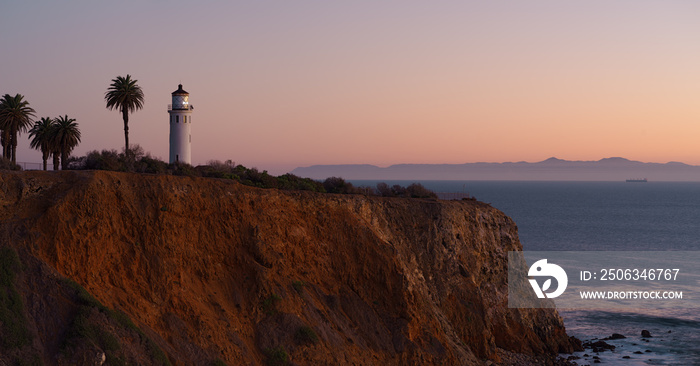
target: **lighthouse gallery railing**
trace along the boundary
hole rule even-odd
[[[193,110],[193,106],[188,104],[188,105],[180,107],[175,108],[174,109],[172,104],[168,104],[168,110]]]

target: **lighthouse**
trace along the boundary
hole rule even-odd
[[[191,164],[191,115],[193,110],[193,106],[189,104],[189,93],[182,89],[182,84],[179,84],[177,90],[172,93],[172,104],[168,106],[168,111],[170,118],[170,150],[169,159],[170,163],[184,163]]]

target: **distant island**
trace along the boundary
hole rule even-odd
[[[529,180],[552,181],[625,181],[633,177],[645,177],[649,181],[700,181],[700,167],[679,162],[657,163],[649,163],[634,161],[619,157],[606,158],[596,161],[569,161],[552,157],[540,162],[471,163],[459,164],[399,164],[385,167],[363,164],[331,165],[318,165],[296,168],[291,173],[303,177],[318,179],[334,176],[358,180]]]

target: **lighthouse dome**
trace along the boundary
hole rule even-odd
[[[182,84],[179,84],[178,87],[178,89],[171,94],[174,95],[189,95],[189,93],[184,90],[183,91]]]
[[[189,100],[189,93],[182,89],[182,84],[179,84],[178,89],[172,93],[172,109],[190,109]]]

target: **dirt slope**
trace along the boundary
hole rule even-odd
[[[104,352],[107,364],[131,363],[162,364],[154,350],[158,345],[173,365],[244,365],[275,364],[318,365],[424,364],[469,365],[497,359],[496,347],[527,354],[551,354],[572,349],[560,318],[553,310],[516,310],[507,308],[507,251],[521,249],[515,223],[501,212],[479,202],[397,199],[257,189],[222,180],[105,172],[1,172],[0,177],[0,239],[18,252],[23,268],[15,282],[26,306],[24,311],[32,341],[22,349],[37,353],[43,364],[52,365],[74,356]],[[93,320],[96,336],[67,346],[65,340],[76,326],[77,313]],[[74,280],[93,296],[100,305],[89,305],[64,278]],[[104,349],[107,343],[107,332],[118,342],[117,351]],[[128,315],[141,330],[120,321],[119,314]]]

